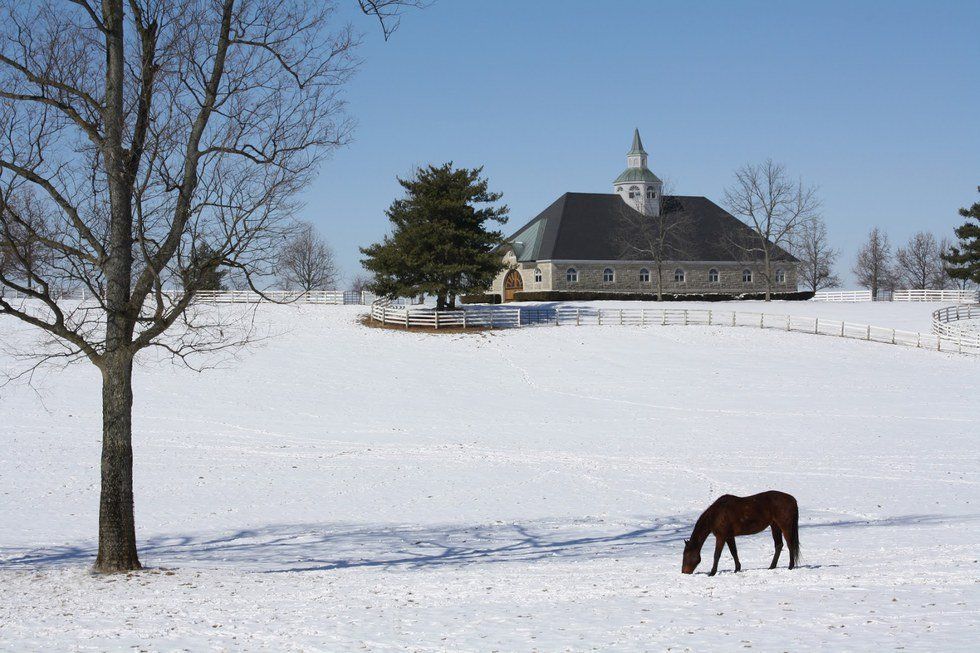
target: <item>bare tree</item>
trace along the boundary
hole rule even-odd
[[[299,289],[305,291],[334,289],[337,284],[338,272],[333,251],[317,232],[312,224],[304,223],[297,228],[296,232],[285,244],[280,251],[277,268],[277,276],[285,289]]]
[[[33,290],[36,276],[46,273],[45,265],[49,260],[44,242],[48,238],[49,221],[45,213],[44,203],[38,200],[30,189],[21,189],[20,192],[7,194],[6,198],[0,198],[0,210],[4,215],[0,216],[0,273],[16,279]]]
[[[833,269],[839,256],[839,251],[833,248],[830,244],[825,223],[818,215],[803,223],[794,241],[793,252],[800,262],[798,268],[798,279],[802,284],[813,292],[827,288],[840,287],[839,277],[834,273]]]
[[[766,285],[765,300],[770,302],[775,280],[774,263],[783,258],[792,245],[794,237],[804,224],[813,219],[821,205],[814,187],[804,185],[802,180],[793,181],[788,178],[784,166],[768,160],[761,164],[744,166],[735,171],[735,183],[725,191],[727,205],[732,213],[744,221],[752,230],[752,238],[740,238],[731,243],[744,259],[761,261],[763,265],[762,275]]]
[[[875,226],[869,233],[868,238],[859,251],[854,265],[852,269],[860,285],[871,290],[873,299],[877,301],[880,289],[893,287],[895,278],[893,267],[891,248],[887,234]]]
[[[21,2],[0,0],[0,225],[16,251],[24,247],[18,227],[39,238],[48,259],[43,270],[29,269],[26,279],[0,272],[0,284],[31,298],[20,303],[0,298],[0,315],[11,315],[50,334],[61,347],[47,354],[65,361],[87,359],[103,373],[103,420],[97,572],[138,569],[132,489],[132,369],[138,351],[159,346],[180,360],[223,344],[223,330],[208,319],[212,312],[190,310],[200,283],[219,267],[235,271],[249,283],[269,272],[295,206],[293,197],[310,179],[322,155],[346,142],[350,128],[339,92],[354,70],[356,40],[349,26],[332,27],[333,5],[315,0],[89,0]],[[44,234],[33,233],[14,198],[31,189],[53,220]],[[96,299],[76,307],[59,304],[54,289],[72,283],[89,290]],[[384,20],[405,1],[362,2],[363,10]],[[184,292],[170,293],[164,289],[185,280]]]
[[[652,264],[656,277],[658,301],[663,301],[665,276],[673,274],[668,270],[670,261],[684,260],[690,250],[692,221],[690,214],[684,211],[679,200],[672,192],[674,187],[668,180],[664,180],[660,197],[660,209],[657,215],[647,215],[635,210],[624,202],[616,218],[617,222],[616,238],[618,246],[623,255],[637,260],[648,261]]]
[[[369,290],[369,287],[374,283],[374,279],[372,275],[364,274],[357,274],[351,282],[350,287],[353,292],[360,293]]]
[[[895,260],[896,275],[902,284],[912,289],[941,289],[946,286],[948,279],[941,255],[943,251],[938,241],[932,234],[925,232],[918,232],[911,237],[906,245],[897,250]]]

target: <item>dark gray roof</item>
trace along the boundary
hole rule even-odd
[[[631,236],[643,217],[616,194],[582,193],[566,193],[508,239],[520,261],[549,260],[642,260],[647,258],[630,249]],[[754,234],[748,226],[705,197],[695,196],[664,196],[664,218],[683,221],[683,228],[669,232],[671,259],[697,261],[742,261],[758,258],[735,245],[751,243]],[[777,260],[796,261],[789,253],[777,248]]]

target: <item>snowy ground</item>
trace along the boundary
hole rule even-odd
[[[363,329],[353,307],[261,307],[258,317],[282,335],[204,375],[151,362],[137,372],[136,502],[144,572],[122,577],[92,577],[99,457],[99,377],[84,365],[38,378],[39,394],[21,384],[0,389],[0,650],[260,650],[469,651],[817,649],[973,650],[980,613],[980,359],[799,333],[718,327],[560,327],[446,336]],[[681,541],[702,509],[721,493],[748,494],[771,488],[792,492],[801,504],[802,569],[768,571],[772,540],[767,533],[738,539],[744,573],[735,575],[726,552],[718,577],[680,575]],[[927,331],[932,305],[786,303],[771,310]],[[31,341],[18,324],[0,318],[0,344],[21,349]],[[0,371],[22,364],[0,353]]]

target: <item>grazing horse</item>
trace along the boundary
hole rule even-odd
[[[789,569],[794,569],[799,555],[798,520],[798,505],[794,496],[773,490],[746,497],[739,497],[727,494],[720,497],[704,511],[695,524],[690,540],[685,540],[682,573],[690,575],[701,561],[701,549],[709,534],[715,534],[714,564],[708,576],[713,576],[717,571],[719,560],[726,542],[734,560],[736,573],[741,570],[735,540],[736,536],[758,533],[771,526],[776,551],[769,569],[776,568],[782,546],[782,538],[785,538],[790,556]]]

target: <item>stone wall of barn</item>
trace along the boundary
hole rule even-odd
[[[504,259],[509,268],[517,269],[521,274],[525,291],[550,291],[647,292],[655,294],[658,288],[657,269],[654,264],[631,262],[519,262],[510,255]],[[664,265],[663,292],[684,294],[764,292],[766,287],[761,264],[732,262],[718,263],[686,262],[671,262]],[[783,272],[783,282],[774,284],[775,292],[795,292],[797,288],[797,269],[794,263],[778,263],[773,270]],[[505,270],[495,279],[491,292],[502,293]],[[577,281],[568,280],[568,269],[576,270]],[[675,270],[683,270],[683,281],[675,280]],[[747,270],[751,271],[751,281],[745,281],[743,274]],[[718,280],[713,281],[711,270],[717,270]],[[642,274],[645,269],[648,273],[649,280]],[[612,271],[612,281],[606,272]]]

